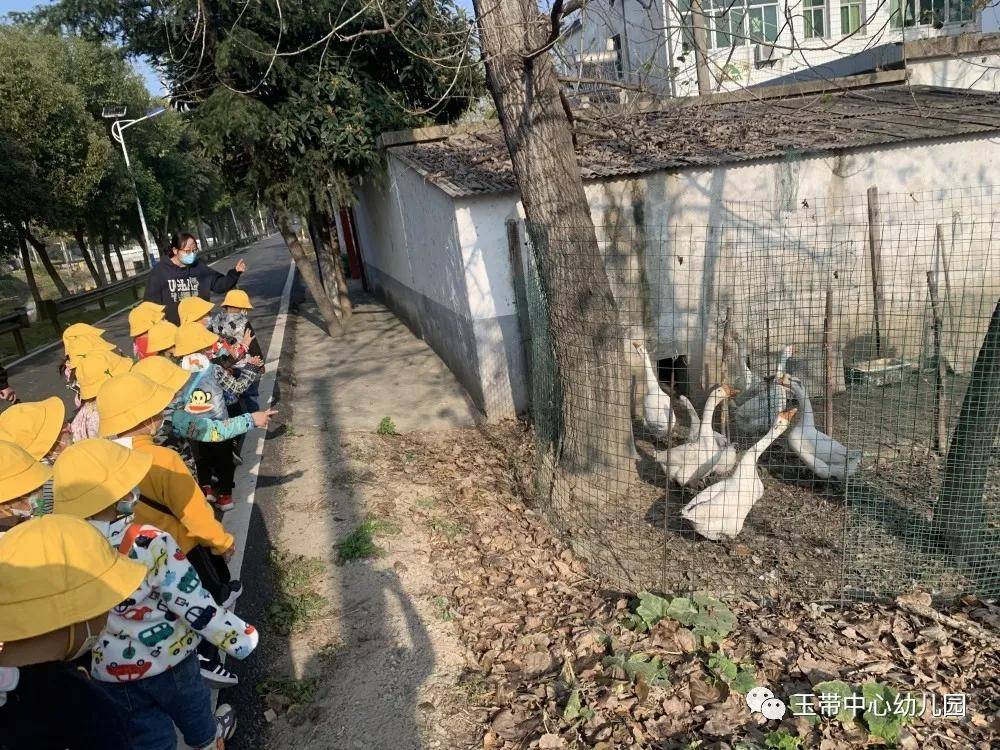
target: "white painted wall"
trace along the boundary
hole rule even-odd
[[[841,25],[840,0],[827,0],[827,38],[805,39],[803,0],[778,0],[779,34],[768,64],[756,66],[754,43],[741,43],[734,47],[710,48],[710,71],[717,91],[734,90],[759,84],[870,49],[877,45],[984,30],[979,17],[965,23],[948,24],[939,30],[927,25],[895,29],[890,24],[890,4],[888,0],[869,1],[864,4],[866,23],[863,32],[846,37]],[[662,94],[686,96],[698,94],[693,54],[687,49],[677,2],[666,4],[657,0],[592,0],[579,15],[580,24],[569,33],[559,48],[568,73],[577,74],[580,62],[606,52],[609,40],[616,35],[628,40],[628,65],[624,81],[643,85]],[[709,0],[703,0],[703,7],[710,6]]]
[[[911,85],[926,85],[988,91],[1000,91],[1000,55],[992,54],[933,60],[924,60],[907,64],[908,82]]]

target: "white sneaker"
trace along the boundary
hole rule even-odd
[[[239,679],[237,675],[226,669],[218,659],[209,659],[199,654],[199,663],[201,675],[209,684],[218,689],[235,686],[239,683]]]
[[[226,609],[231,610],[243,591],[242,583],[238,580],[231,580],[228,585],[229,591],[221,606]]]

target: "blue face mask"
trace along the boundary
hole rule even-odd
[[[196,254],[193,252],[182,252],[178,254],[179,261],[184,265],[189,266],[194,264],[196,259]]]

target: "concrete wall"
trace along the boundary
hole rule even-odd
[[[455,209],[451,199],[398,159],[389,155],[383,172],[367,176],[357,187],[358,203],[355,210],[358,237],[369,278],[375,290],[415,333],[426,340],[453,372],[479,408],[485,408],[479,372],[475,332],[470,317],[468,292],[465,285],[464,263],[457,236]]]
[[[635,0],[593,0],[577,16],[580,22],[567,36],[559,48],[568,73],[576,74],[577,62],[606,52],[609,40],[616,35],[627,41],[629,65],[625,77],[626,82],[640,84],[660,94],[687,96],[698,94],[693,55],[685,44],[685,33],[677,9],[681,4],[656,2],[640,3]],[[865,32],[846,37],[841,29],[840,0],[827,0],[827,37],[823,39],[805,39],[802,0],[788,0],[778,3],[779,34],[772,51],[762,50],[770,62],[756,64],[754,43],[710,50],[710,69],[717,91],[736,90],[800,72],[882,45],[903,41],[905,31],[889,26],[890,2],[868,3],[866,7],[867,23]],[[982,25],[978,15],[970,22],[949,24],[938,30],[928,25],[906,27],[905,39],[909,41],[979,31]]]

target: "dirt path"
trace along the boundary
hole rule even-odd
[[[269,679],[258,686],[269,709],[268,748],[459,748],[477,745],[480,722],[469,716],[467,695],[457,686],[466,656],[438,596],[430,559],[433,531],[422,512],[435,503],[434,488],[408,469],[415,457],[399,449],[405,437],[375,434],[385,416],[382,432],[454,428],[474,423],[474,415],[455,379],[429,349],[382,307],[370,302],[358,307],[351,333],[333,343],[314,326],[311,308],[302,308],[294,329],[294,381],[286,384],[284,398],[292,404],[282,435],[272,443],[281,457],[274,477],[277,524],[270,524],[271,564],[276,593],[268,607]]]

